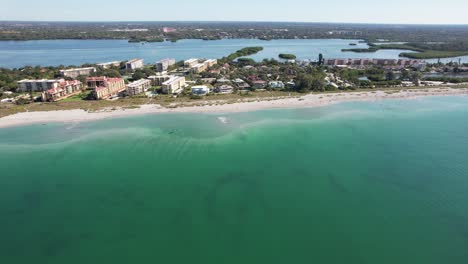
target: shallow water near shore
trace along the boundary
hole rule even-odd
[[[317,108],[269,110],[248,113],[188,114],[164,114],[106,120],[86,123],[37,125],[0,129],[0,263],[299,263],[468,263],[468,96],[455,97],[428,97],[411,100],[387,100],[375,102],[349,102]]]

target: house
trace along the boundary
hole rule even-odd
[[[125,82],[123,78],[108,78],[104,76],[99,77],[89,77],[85,80],[88,87],[93,89],[93,94],[96,100],[102,99],[106,99],[113,96],[118,94],[126,89]]]
[[[215,93],[224,94],[228,94],[233,93],[234,89],[233,86],[229,85],[228,85],[222,84],[224,85],[221,85],[215,88],[214,91]]]
[[[210,90],[207,86],[203,85],[198,85],[200,86],[193,86],[191,89],[193,95],[198,95],[200,96],[208,94],[210,91]]]
[[[165,59],[158,61],[156,64],[156,71],[158,72],[162,72],[167,71],[169,67],[176,64],[176,60],[174,59]]]
[[[247,89],[250,88],[250,85],[243,80],[238,78],[234,80],[233,79],[233,83],[241,90]]]
[[[232,82],[228,79],[224,77],[219,79],[218,80],[217,78],[216,83],[221,84],[228,84]]]
[[[258,81],[253,81],[252,84],[254,89],[262,89],[266,88],[268,83],[266,81],[260,80],[256,80]]]
[[[140,79],[140,80],[133,82],[127,85],[127,93],[129,96],[133,96],[148,91],[149,88],[151,88],[151,80],[147,79]]]
[[[41,97],[43,102],[53,102],[61,100],[80,93],[83,87],[83,85],[80,81],[76,80],[72,80],[74,81],[63,81],[58,84],[58,86],[54,87],[43,92],[42,93]]]
[[[96,72],[96,68],[92,67],[88,67],[84,68],[78,68],[63,70],[60,71],[60,75],[61,73],[62,77],[66,77],[75,79],[79,77],[80,76],[88,76],[95,72]]]
[[[163,83],[162,84],[162,89],[163,93],[170,94],[178,94],[182,92],[186,84],[186,82],[185,77],[173,76],[168,80]]]
[[[271,89],[284,89],[285,87],[284,83],[281,81],[270,81],[268,85]]]
[[[144,67],[144,60],[142,59],[133,59],[127,62],[126,62],[125,66],[126,70],[133,71],[137,70],[135,69],[140,69]]]

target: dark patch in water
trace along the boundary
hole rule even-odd
[[[34,209],[39,207],[42,205],[44,198],[41,192],[37,191],[31,191],[27,192],[22,195],[22,199],[26,208],[29,209]]]
[[[350,192],[345,185],[336,178],[336,176],[330,173],[329,172],[328,177],[329,182],[333,189],[342,193],[348,193]]]
[[[71,240],[70,239],[60,238],[49,238],[42,247],[42,251],[45,256],[48,257],[53,257],[57,256],[61,254],[69,248],[71,244]]]
[[[268,205],[261,191],[261,188],[258,179],[244,176],[240,173],[229,173],[215,180],[213,189],[206,195],[205,200],[207,205],[207,209],[206,213],[208,218],[218,222],[226,222],[228,216],[221,212],[224,208],[219,208],[220,197],[228,186],[235,186],[239,188],[238,191],[240,194],[234,204],[231,212],[239,222],[245,220],[249,213],[255,205],[259,205],[263,209],[264,213],[268,211]],[[263,172],[258,172],[259,176]]]

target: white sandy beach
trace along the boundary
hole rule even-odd
[[[224,104],[220,101],[216,102],[198,102],[204,106],[183,106],[171,108],[167,108],[156,104],[148,105],[143,105],[139,108],[131,109],[120,109],[114,110],[106,109],[96,112],[87,112],[83,110],[73,110],[30,112],[20,113],[0,118],[0,128],[33,124],[57,123],[55,122],[70,123],[92,121],[110,118],[124,117],[148,114],[167,113],[217,113],[240,112],[246,112],[266,109],[289,108],[318,107],[341,102],[356,101],[374,101],[386,99],[410,99],[423,96],[439,96],[462,95],[468,95],[468,89],[438,88],[425,88],[421,89],[402,90],[396,92],[377,90],[378,91],[355,92],[332,93],[326,94],[309,94],[301,97],[274,99],[276,98],[249,98],[248,101],[243,101],[236,103]]]

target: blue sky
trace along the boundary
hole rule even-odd
[[[222,0],[79,0],[75,1],[53,0],[0,0],[0,20],[64,21],[212,21],[287,21],[310,22],[334,22],[424,24],[468,24],[468,0],[353,0]]]

